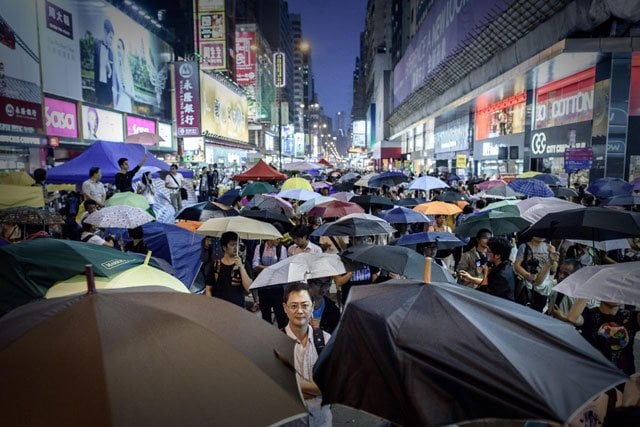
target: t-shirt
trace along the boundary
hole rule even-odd
[[[165,182],[165,186],[170,189],[175,190],[176,190],[182,186],[183,179],[184,179],[181,173],[176,173],[176,175],[175,176],[170,173],[166,175]]]
[[[635,335],[639,328],[637,320],[638,311],[618,310],[615,315],[605,314],[598,308],[586,308],[582,314],[584,322],[581,328],[583,337],[602,353],[609,360],[626,374],[631,375],[635,372],[635,368],[633,350]]]
[[[245,293],[241,278],[239,269],[234,270],[235,264],[227,265],[218,259],[211,269],[209,276],[207,285],[211,286],[213,296],[230,302],[239,306],[244,307]],[[216,270],[220,270],[216,277]]]
[[[513,301],[515,292],[515,278],[513,268],[510,261],[504,261],[497,266],[491,269],[488,275],[488,279],[487,292],[495,296]]]
[[[103,238],[98,235],[88,232],[83,232],[81,235],[81,241],[98,245],[104,245],[106,242]],[[87,237],[92,236],[89,238]]]
[[[103,184],[100,182],[95,182],[89,178],[82,184],[82,188],[83,194],[87,194],[93,200],[100,203],[104,203],[106,196],[106,191]]]
[[[132,185],[132,180],[136,173],[140,170],[140,166],[136,166],[135,168],[131,170],[124,173],[118,171],[115,176],[115,185],[118,191],[123,192],[134,192]]]

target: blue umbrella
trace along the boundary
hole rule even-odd
[[[448,182],[455,181],[462,181],[462,177],[461,179],[458,175],[454,174],[451,174],[453,175],[449,175],[449,177],[447,179]]]
[[[383,172],[376,175],[369,179],[368,183],[368,187],[373,188],[379,188],[385,185],[390,186],[394,186],[404,182],[408,182],[408,177],[404,173],[400,172]]]
[[[396,223],[401,223],[405,224],[414,223],[429,223],[431,222],[427,216],[421,213],[405,207],[396,207],[380,214],[379,216],[384,219],[391,224]]]
[[[533,179],[541,181],[550,186],[560,186],[561,182],[558,176],[552,174],[546,173],[541,173],[531,178]]]
[[[627,206],[640,205],[640,195],[627,194],[629,195],[614,196],[603,203],[603,205],[608,206]]]
[[[509,187],[515,191],[530,197],[554,197],[554,193],[549,187],[548,185],[541,181],[532,179],[516,179],[508,184]]]
[[[221,203],[226,205],[231,206],[235,200],[239,197],[241,193],[241,189],[237,188],[235,188],[225,192],[224,194],[217,199],[217,201]]]
[[[462,246],[465,244],[452,233],[442,232],[421,232],[419,233],[415,233],[402,236],[395,244],[399,246],[413,246],[422,243],[437,243],[439,249],[450,249],[456,247]]]
[[[602,178],[591,182],[586,191],[600,198],[608,198],[621,195],[627,195],[632,193],[633,185],[622,179],[608,177],[606,178]]]

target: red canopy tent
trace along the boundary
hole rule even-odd
[[[266,181],[285,180],[289,177],[287,175],[280,172],[270,166],[261,159],[257,164],[250,169],[243,173],[237,175],[233,177],[233,180],[238,181]]]
[[[326,160],[323,158],[324,159],[320,159],[318,163],[322,164],[329,168],[334,168],[334,166]]]

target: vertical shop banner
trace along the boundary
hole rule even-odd
[[[640,52],[635,52],[632,57],[631,79],[630,82],[629,107],[629,116],[640,116]]]
[[[225,4],[224,0],[194,0],[194,27],[195,51],[199,53],[201,58],[201,68],[203,71],[222,70],[226,68],[226,34],[225,11]]]
[[[198,63],[194,61],[188,62],[176,62],[174,76],[176,110],[177,133],[178,137],[191,136],[197,136],[201,134],[200,121],[200,79],[198,67]]]
[[[236,69],[236,80],[238,84],[242,86],[255,84],[257,72],[256,67],[256,33],[253,31],[236,31],[236,59],[235,63]]]
[[[73,138],[78,138],[78,133],[77,106],[75,102],[71,102],[45,97],[45,126],[47,135],[66,137]]]
[[[126,120],[127,126],[127,136],[133,135],[141,133],[147,133],[156,134],[156,121],[133,116],[127,116]],[[147,145],[154,145],[151,143]]]
[[[114,142],[124,142],[123,119],[124,115],[84,105],[82,105],[83,138],[90,140],[100,140]]]
[[[0,0],[0,70],[0,123],[37,128],[43,127],[39,63],[36,14],[36,8],[35,3],[30,1],[17,4],[14,0]]]
[[[202,131],[224,138],[240,142],[248,143],[249,139],[247,107],[247,99],[213,77],[201,72],[201,123]]]

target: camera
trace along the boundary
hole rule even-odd
[[[534,258],[529,258],[524,264],[526,271],[532,274],[537,274],[539,270],[540,266],[540,264],[539,260]]]

